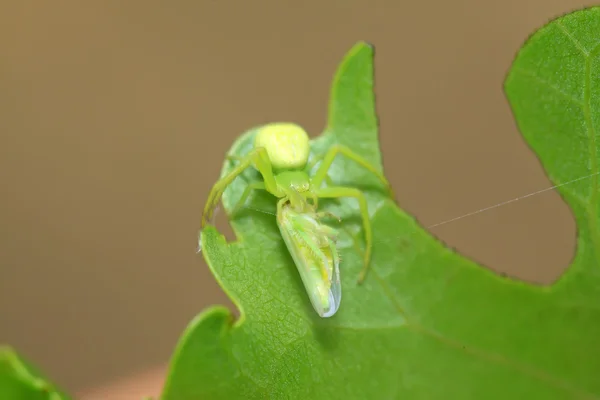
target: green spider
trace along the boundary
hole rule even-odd
[[[271,123],[260,128],[255,137],[253,149],[244,157],[228,157],[239,161],[239,165],[215,183],[209,195],[202,217],[202,229],[212,220],[214,212],[224,191],[247,167],[254,166],[261,174],[264,181],[250,183],[245,189],[231,213],[232,217],[244,205],[253,190],[264,190],[279,198],[278,210],[283,209],[284,204],[296,213],[310,215],[315,215],[319,199],[350,197],[357,199],[363,221],[366,245],[364,256],[364,263],[357,282],[362,283],[367,273],[372,249],[372,233],[366,198],[358,188],[338,186],[321,187],[324,180],[329,182],[328,171],[338,153],[343,155],[359,164],[377,176],[385,186],[390,196],[394,196],[386,177],[366,160],[345,146],[337,145],[332,147],[321,157],[315,158],[309,165],[310,141],[309,136],[303,128],[293,123]],[[308,175],[312,168],[319,161],[323,161],[313,176]]]

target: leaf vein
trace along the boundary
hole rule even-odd
[[[509,357],[473,346],[468,346],[460,341],[455,339],[449,338],[439,333],[422,326],[413,326],[416,332],[419,332],[441,343],[453,348],[464,351],[465,353],[486,361],[511,367],[523,374],[545,382],[557,388],[561,388],[586,399],[600,399],[598,396],[557,377],[546,371],[515,360]]]
[[[586,59],[589,55],[589,53],[583,46],[562,23],[561,21],[557,21],[556,25],[558,26],[560,30],[576,47],[581,53]]]
[[[494,353],[487,350],[472,346],[468,346],[458,340],[449,338],[440,333],[413,321],[403,310],[398,299],[389,291],[374,267],[372,272],[377,278],[385,294],[396,307],[407,322],[405,327],[430,338],[434,339],[448,347],[464,351],[473,357],[493,363],[506,365],[512,367],[517,371],[525,375],[545,382],[555,387],[563,389],[588,399],[600,399],[600,398],[561,379],[544,370],[518,361],[511,358]]]
[[[515,66],[513,69],[514,71],[519,73],[530,78],[535,82],[542,86],[546,87],[552,90],[556,93],[564,97],[564,98],[581,107],[584,107],[584,102],[576,98],[571,94],[564,91],[558,87],[529,70],[521,68]]]

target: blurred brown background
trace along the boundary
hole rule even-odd
[[[501,87],[514,55],[528,35],[551,18],[582,6],[587,2],[562,0],[452,1],[247,1],[65,1],[5,2],[0,8],[0,191],[0,341],[14,345],[68,389],[75,392],[166,363],[183,328],[194,315],[212,303],[230,304],[195,251],[200,212],[210,187],[217,178],[224,152],[241,132],[257,124],[278,120],[300,122],[315,136],[324,127],[330,80],[340,60],[357,40],[367,40],[376,45],[376,86],[385,167],[401,206],[426,226],[550,186],[542,169],[518,133]],[[433,229],[432,233],[484,265],[536,282],[552,282],[568,264],[574,251],[575,227],[569,209],[555,192],[550,192]]]

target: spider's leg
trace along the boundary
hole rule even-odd
[[[254,164],[263,177],[265,190],[279,197],[280,192],[277,186],[270,161],[264,148],[260,147],[253,150],[245,157],[241,160],[239,165],[237,166],[225,176],[218,180],[209,193],[208,199],[203,212],[201,225],[202,229],[207,224],[211,222],[214,214],[214,211],[223,193],[228,186],[237,177],[248,167]]]
[[[341,154],[354,161],[377,176],[388,191],[389,194],[393,199],[394,195],[389,183],[383,174],[376,167],[359,155],[347,147],[340,145],[335,145],[328,150],[326,154],[322,158],[322,162],[312,179],[314,186],[318,188],[324,180],[327,181],[328,177],[328,171],[332,164],[337,154]]]
[[[314,157],[307,165],[305,169],[305,170],[309,175],[312,170],[318,161],[322,161],[323,157]],[[326,173],[323,179],[324,182],[330,187],[335,185],[333,181],[330,176]],[[337,197],[334,201],[340,205],[340,201]],[[319,187],[320,183],[316,186],[313,179],[312,183],[315,184],[315,187]]]

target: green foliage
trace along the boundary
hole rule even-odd
[[[36,369],[29,364],[11,348],[0,346],[0,399],[7,400],[66,400],[69,398],[58,391],[53,385],[46,381]]]
[[[330,319],[320,319],[311,308],[297,272],[276,227],[275,217],[257,210],[274,211],[275,200],[267,194],[257,192],[246,211],[231,222],[239,241],[230,244],[212,227],[202,232],[203,254],[217,280],[239,308],[242,317],[236,322],[229,311],[219,306],[206,311],[191,323],[178,346],[164,393],[164,400],[284,398],[313,399],[503,399],[512,398],[545,399],[593,398],[600,395],[600,243],[597,175],[560,189],[576,215],[579,228],[577,254],[567,273],[551,287],[538,287],[498,276],[443,246],[385,196],[371,176],[353,163],[338,159],[329,174],[336,184],[359,186],[367,192],[375,236],[371,272],[363,286],[355,284],[362,260],[348,237],[341,242],[343,299],[338,313]],[[521,131],[556,184],[598,172],[598,147],[594,127],[600,120],[600,11],[596,8],[570,14],[545,26],[532,36],[517,56],[506,82],[506,90]],[[373,52],[370,46],[360,42],[350,51],[339,68],[332,87],[328,127],[312,144],[314,154],[320,154],[335,142],[348,146],[381,168],[373,92]],[[326,208],[342,216],[344,225],[360,236],[356,205],[350,200],[327,203]],[[252,170],[229,186],[222,201],[229,212],[248,183],[261,178]],[[231,154],[243,156],[250,147],[255,128],[244,134],[232,147]],[[229,171],[233,164],[225,162],[222,175]]]
[[[446,248],[387,198],[376,178],[350,161],[337,159],[329,174],[336,184],[363,188],[368,198],[374,233],[372,268],[363,286],[355,283],[363,262],[349,235],[341,238],[343,301],[336,316],[323,320],[314,313],[293,263],[276,226],[274,213],[276,200],[266,193],[256,192],[245,211],[231,222],[239,241],[230,244],[211,226],[202,233],[203,253],[215,277],[242,312],[238,322],[224,307],[214,307],[200,314],[187,328],[176,350],[162,398],[166,400],[229,399],[511,399],[600,399],[600,246],[598,184],[600,105],[600,8],[590,8],[561,17],[536,32],[518,53],[504,86],[519,128],[556,185],[584,176],[592,176],[558,189],[573,211],[578,225],[577,253],[567,272],[553,286],[538,287],[498,276]],[[373,89],[373,50],[368,44],[359,43],[347,54],[333,81],[327,129],[311,144],[314,157],[338,142],[351,148],[381,169]],[[0,399],[66,399],[9,348],[0,348]],[[324,208],[338,214],[352,235],[362,238],[357,206],[352,200],[323,202]],[[260,179],[254,170],[232,184],[222,197],[225,209],[229,212],[248,182]],[[255,128],[241,136],[230,153],[243,156],[251,146]],[[222,175],[233,165],[225,161]]]

